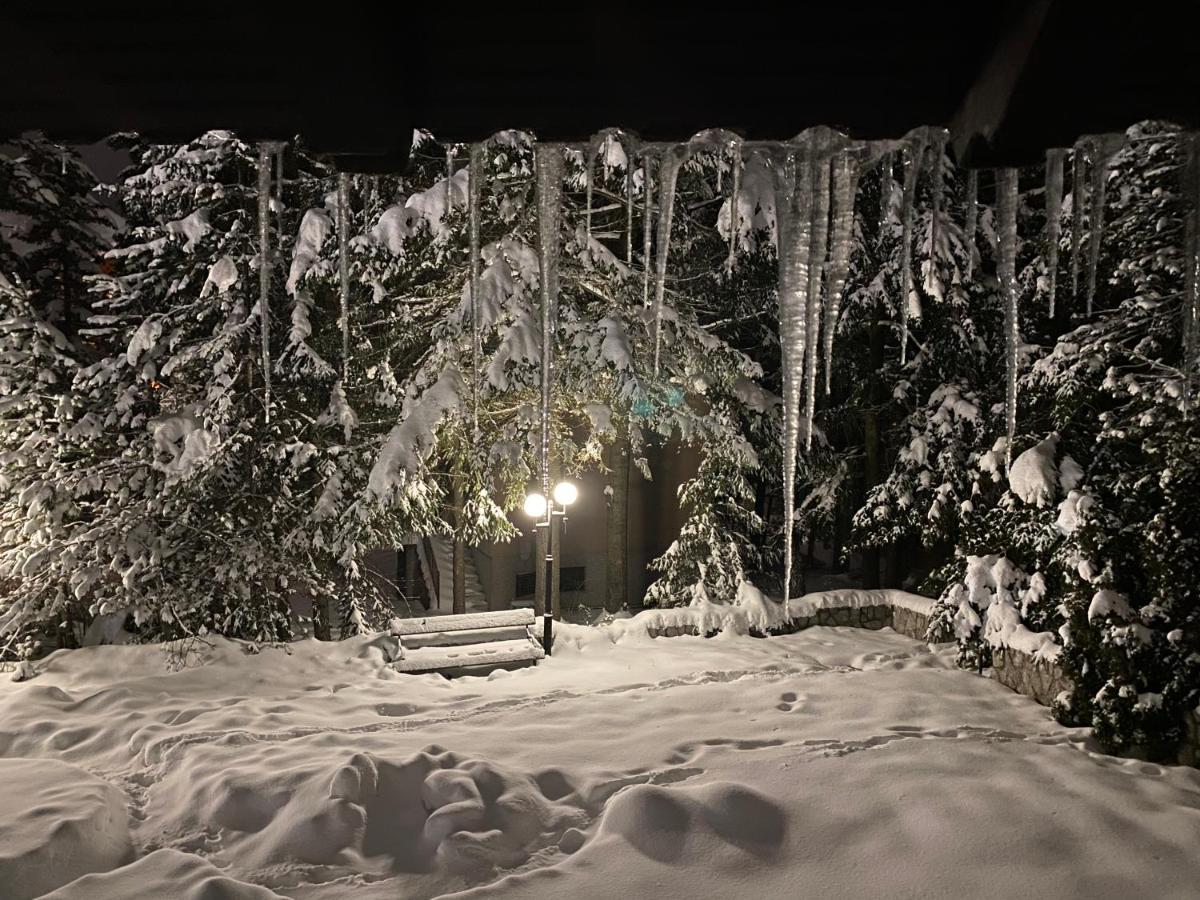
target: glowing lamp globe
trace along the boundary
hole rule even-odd
[[[532,493],[526,496],[524,503],[524,512],[531,517],[536,518],[543,516],[547,508],[547,500],[541,493]]]
[[[553,498],[555,502],[564,507],[569,506],[574,503],[578,496],[578,492],[576,487],[573,483],[564,481],[557,484],[553,490]]]

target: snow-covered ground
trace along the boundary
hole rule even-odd
[[[58,898],[416,898],[457,894],[516,898],[879,897],[1196,897],[1200,872],[1200,772],[1108,757],[1092,751],[1083,732],[1060,728],[1045,709],[989,680],[952,668],[949,655],[891,632],[819,627],[785,637],[647,638],[626,623],[617,629],[562,626],[554,656],[536,668],[456,680],[395,674],[366,639],[250,651],[233,641],[213,640],[168,654],[160,647],[98,647],[51,656],[31,682],[0,684],[0,756],[36,762],[1,762],[0,896],[13,900],[123,860],[129,865],[81,878],[51,896]],[[57,829],[57,821],[86,808],[101,816],[101,827]],[[128,826],[113,811],[104,781],[128,801]]]

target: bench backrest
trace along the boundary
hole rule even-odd
[[[536,619],[531,608],[415,618],[394,618],[390,624],[391,633],[400,637],[472,630],[533,626]]]

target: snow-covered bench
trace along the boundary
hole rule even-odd
[[[398,656],[391,664],[397,671],[409,673],[437,672],[448,675],[461,674],[482,669],[509,668],[533,664],[545,657],[545,651],[535,635],[535,619],[533,610],[526,608],[499,611],[392,620],[390,630],[399,640]]]

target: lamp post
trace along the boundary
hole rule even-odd
[[[526,496],[524,503],[524,512],[536,521],[536,528],[546,528],[546,554],[545,559],[543,621],[543,646],[546,656],[551,655],[553,631],[552,588],[554,553],[554,533],[553,522],[555,516],[565,518],[568,507],[574,503],[578,495],[577,487],[571,482],[563,481],[554,486],[550,499],[538,492],[532,492]]]

